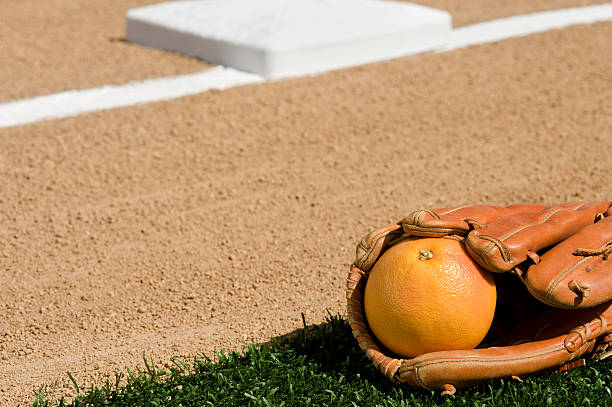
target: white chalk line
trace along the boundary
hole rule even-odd
[[[555,10],[515,16],[499,19],[458,28],[452,31],[451,36],[447,50],[451,50],[481,44],[488,43],[515,37],[519,37],[580,24],[588,24],[612,20],[612,2],[601,5],[580,7]]]
[[[0,128],[4,128],[26,124],[42,120],[63,118],[102,110],[161,101],[204,92],[213,89],[224,89],[237,86],[269,81],[258,75],[240,71],[230,68],[218,66],[199,73],[131,82],[121,85],[105,86],[82,90],[75,90],[10,102],[0,104]],[[458,28],[451,31],[449,45],[442,52],[475,45],[557,29],[579,24],[587,24],[612,20],[612,3],[601,5],[580,7],[542,12],[499,19]]]
[[[0,128],[26,124],[45,119],[52,119],[68,117],[101,110],[171,99],[202,92],[213,89],[222,89],[246,84],[262,82],[263,78],[258,75],[218,66],[199,73],[147,80],[130,82],[126,84],[113,86],[106,86],[82,90],[74,90],[22,100],[0,104]]]

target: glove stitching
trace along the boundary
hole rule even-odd
[[[537,223],[532,224],[523,226],[514,231],[511,232],[504,236],[499,240],[504,241],[510,237],[528,228],[546,223],[551,217],[560,212],[565,211],[571,211],[571,209],[566,209],[560,208],[555,210],[544,218],[543,220]]]
[[[578,248],[571,254],[577,256],[582,256],[586,257],[602,255],[602,258],[604,261],[608,259],[609,256],[612,252],[612,241],[610,241],[605,244],[599,248],[595,249],[590,249]]]
[[[607,318],[602,316],[600,313],[597,317],[600,321],[601,325],[600,326],[600,330],[598,334],[598,336],[600,336],[607,332]]]
[[[363,267],[363,265],[367,259],[367,258],[369,255],[369,251],[370,249],[365,246],[362,240],[358,244],[358,248],[362,250],[366,253],[366,255],[362,257],[360,261],[359,260],[355,262],[355,265],[360,269],[364,268]]]
[[[429,214],[433,219],[439,220],[440,216],[436,213],[431,210],[425,209],[414,211],[409,214],[400,221],[400,224],[406,224],[404,223],[418,225],[422,224],[425,214]]]
[[[575,256],[584,256],[584,258],[580,260],[550,283],[545,293],[545,298],[550,298],[553,292],[564,278],[565,278],[570,274],[578,267],[589,259],[590,256],[596,256],[602,254],[605,256],[604,260],[607,260],[607,256],[612,252],[612,240],[601,247],[597,249],[576,249],[572,254]]]
[[[589,259],[587,258],[583,258],[576,263],[566,271],[550,283],[545,293],[545,298],[551,297],[553,292],[557,287],[560,282],[571,273],[578,267],[586,261]]]
[[[585,324],[571,330],[564,340],[564,347],[569,353],[573,353],[581,348],[588,340],[590,336],[591,332],[589,325]],[[570,349],[567,344],[569,338],[571,333],[574,333],[578,335],[580,339],[580,343],[574,351]],[[582,332],[583,327],[585,332]]]
[[[478,221],[473,219],[467,218],[463,219],[463,220],[472,230],[475,229],[475,225],[476,226],[483,229],[488,227],[488,225],[481,223]]]
[[[406,234],[411,235],[411,233],[431,233],[435,236],[439,236],[441,234],[445,235],[450,234],[456,234],[465,235],[465,231],[462,229],[447,228],[429,227],[424,227],[411,224],[403,223],[402,225],[403,229]]]
[[[574,208],[572,209],[574,210],[578,210],[587,204],[589,202],[584,202]]]
[[[525,360],[547,355],[565,349],[565,346],[558,346],[558,347],[545,351],[529,355],[506,358],[482,359],[478,358],[462,359],[443,359],[432,361],[418,363],[410,368],[404,369],[400,369],[402,373],[407,371],[432,365],[443,363],[454,363],[473,362],[486,363],[509,362],[520,360]]]
[[[569,334],[576,333],[580,338],[581,342],[577,350],[582,347],[586,343],[596,339],[602,335],[606,334],[607,328],[607,318],[599,314],[596,318],[598,319],[600,324],[597,332],[595,335],[592,326],[595,320],[588,323],[582,325],[573,329],[569,332],[564,341],[564,346],[569,352],[573,352],[567,348],[566,344],[568,337],[569,339]]]
[[[568,288],[573,292],[577,294],[580,297],[584,298],[588,297],[590,293],[590,289],[587,285],[583,285],[574,279],[572,279],[568,284]]]
[[[440,219],[440,215],[435,212],[431,210],[426,209],[421,211],[424,212],[428,214],[434,218],[439,220]],[[421,222],[423,217],[423,213],[422,212],[419,216],[419,222]]]
[[[489,241],[493,243],[487,250],[485,253],[485,257],[494,248],[492,247],[497,247],[499,250],[503,260],[507,263],[513,263],[514,261],[511,255],[511,253],[507,246],[503,242],[503,241],[499,239],[489,235],[485,235],[477,233],[475,233],[476,236],[484,240]]]
[[[427,386],[421,377],[419,373],[417,365],[416,367],[415,365],[414,370],[415,378],[420,385],[427,390],[434,390]]]
[[[478,251],[473,249],[469,244],[469,240],[466,240],[466,248],[467,246],[470,250],[470,254],[475,255],[477,255],[481,260],[482,261],[481,264],[486,266],[487,265],[488,265],[487,259],[483,256],[483,254]]]
[[[472,205],[465,205],[463,206],[457,207],[450,210],[446,212],[439,214],[442,215],[447,215],[454,212],[459,210],[464,209],[471,206]]]
[[[383,231],[373,236],[373,242],[368,248],[364,243],[365,239],[359,242],[358,247],[362,248],[366,254],[361,260],[359,264],[355,263],[357,267],[363,270],[363,265],[368,262],[373,252],[376,245],[380,239],[385,237],[392,232]]]
[[[524,230],[528,228],[546,223],[552,217],[556,214],[563,211],[570,211],[573,209],[558,208],[553,211],[544,218],[544,219],[537,223],[532,224],[523,226],[509,233],[498,239],[488,235],[481,235],[477,234],[476,236],[492,242],[494,245],[489,246],[484,252],[484,256],[489,256],[490,252],[495,248],[493,247],[498,247],[503,260],[508,263],[513,263],[515,259],[513,259],[510,251],[505,244],[501,243],[507,239]]]

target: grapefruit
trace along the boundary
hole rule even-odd
[[[428,352],[461,349],[473,349],[482,341],[491,325],[495,311],[497,295],[493,275],[474,261],[460,241],[443,238],[411,238],[389,248],[377,261],[371,270],[366,284],[364,296],[364,309],[368,323],[375,337],[391,351],[402,357],[414,357]]]

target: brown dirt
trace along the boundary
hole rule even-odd
[[[2,43],[0,50],[0,76],[2,83],[0,90],[0,103],[23,98],[31,97],[73,89],[79,89],[143,79],[181,74],[203,70],[210,66],[203,62],[180,55],[142,47],[124,42],[125,28],[125,13],[128,9],[159,2],[155,0],[119,0],[105,1],[103,6],[84,0],[2,0],[0,4],[0,36]],[[456,26],[522,13],[583,5],[605,3],[605,0],[506,0],[502,1],[476,0],[465,1],[447,0],[416,0],[415,2],[450,11]]]
[[[453,25],[457,27],[509,16],[564,8],[583,6],[608,3],[608,0],[539,0],[535,1],[523,0],[498,0],[494,1],[488,0],[472,0],[468,1],[446,0],[408,0],[412,2],[449,11],[453,18]]]
[[[0,298],[5,299],[0,317],[0,404],[31,403],[32,393],[45,383],[55,395],[73,393],[66,371],[70,370],[82,388],[140,364],[143,350],[163,364],[175,355],[187,358],[223,348],[238,349],[243,343],[265,341],[300,327],[302,311],[308,323],[320,323],[330,313],[344,312],[344,280],[358,238],[373,228],[398,219],[417,208],[480,202],[499,204],[610,199],[606,177],[612,170],[612,162],[602,155],[612,149],[612,118],[611,53],[606,53],[612,33],[612,22],[562,30],[444,53],[417,56],[310,77],[211,92],[174,100],[0,130]]]
[[[0,50],[0,76],[2,83],[0,90],[0,102],[36,96],[68,90],[123,83],[134,80],[174,75],[205,70],[209,66],[201,61],[177,54],[152,49],[125,42],[125,14],[128,9],[159,2],[154,0],[115,0],[100,2],[81,0],[2,0],[0,4],[0,36],[2,43]]]

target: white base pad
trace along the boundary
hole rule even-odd
[[[278,78],[309,74],[409,55],[442,48],[448,44],[451,27],[451,17],[447,12],[404,2],[377,0],[192,0],[162,3],[127,11],[126,41],[197,57],[209,63],[219,64],[273,78]]]

